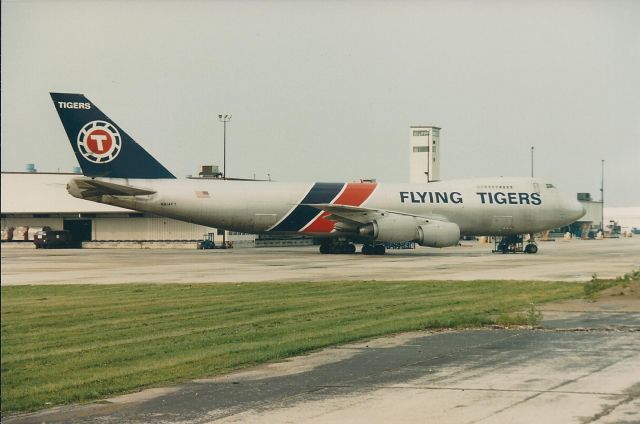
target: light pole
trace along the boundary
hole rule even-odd
[[[219,121],[223,122],[223,177],[225,180],[227,175],[226,172],[226,125],[231,119],[232,115],[230,114],[219,114],[218,117]]]
[[[531,146],[531,178],[535,177],[534,176],[534,146]]]
[[[603,237],[604,235],[604,166],[605,160],[601,160],[601,189],[600,187],[601,195],[601,230]]]
[[[223,124],[223,178],[225,181],[227,176],[226,171],[226,124],[231,120],[232,114],[218,114],[218,118]],[[226,229],[223,229],[223,248],[227,248],[226,241]]]

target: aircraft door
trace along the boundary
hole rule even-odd
[[[539,183],[535,182],[534,184],[533,182],[533,190],[534,192],[539,194],[540,192],[540,187]]]

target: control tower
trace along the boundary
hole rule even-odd
[[[410,126],[410,183],[426,183],[439,180],[440,176],[439,153],[440,153],[439,140],[440,127],[432,126]]]

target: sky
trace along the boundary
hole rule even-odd
[[[1,21],[1,171],[22,171],[27,163],[34,163],[39,171],[70,171],[78,165],[48,94],[52,91],[84,94],[178,177],[197,173],[201,164],[223,164],[223,129],[217,114],[232,113],[227,129],[227,176],[266,178],[282,181],[348,181],[374,177],[380,182],[406,182],[409,178],[409,126],[434,125],[441,127],[441,179],[499,176],[530,176],[531,149],[534,145],[534,173],[569,193],[588,192],[600,199],[601,160],[605,160],[605,200],[608,206],[640,206],[640,1],[597,1],[209,1],[3,0]]]

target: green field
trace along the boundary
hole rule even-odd
[[[38,409],[47,406],[102,398],[143,388],[219,374],[250,365],[282,358],[327,346],[392,333],[417,329],[484,325],[498,321],[506,323],[526,321],[531,303],[539,304],[555,300],[583,296],[583,285],[578,283],[479,281],[457,282],[399,282],[365,281],[361,282],[320,282],[178,285],[158,284],[136,285],[75,285],[2,287],[2,413]]]

